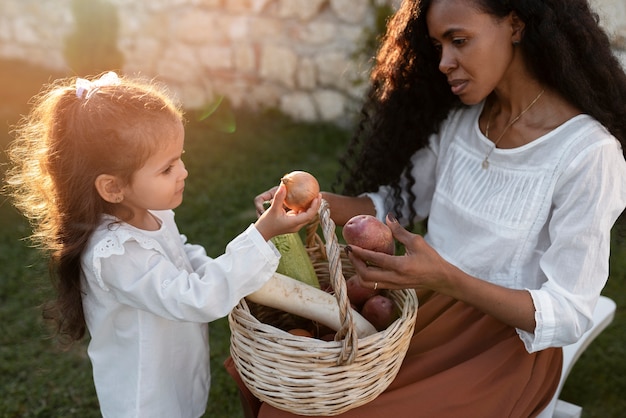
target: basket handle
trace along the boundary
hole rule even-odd
[[[330,209],[327,201],[322,199],[316,222],[312,223],[307,227],[306,234],[307,245],[311,244],[321,246],[321,249],[325,249],[325,256],[328,261],[330,277],[330,284],[334,291],[339,308],[341,328],[337,331],[336,340],[342,339],[342,348],[337,363],[338,365],[351,364],[354,360],[356,356],[358,348],[358,336],[350,306],[350,302],[347,293],[346,281],[342,271],[341,256],[341,249],[335,233],[336,227],[334,222],[330,217]],[[325,243],[320,243],[321,240],[317,234],[318,225],[321,226]]]

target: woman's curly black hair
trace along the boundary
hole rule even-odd
[[[394,192],[394,212],[401,217],[400,182],[403,176],[409,186],[413,184],[411,157],[417,150],[427,145],[430,135],[436,132],[451,110],[463,104],[451,92],[445,77],[438,69],[439,55],[431,43],[425,19],[426,11],[435,0],[404,0],[398,11],[390,19],[370,77],[371,84],[361,111],[360,123],[343,157],[335,188],[342,184],[342,194],[353,195],[376,190],[381,185],[390,184]],[[591,10],[587,0],[470,0],[481,10],[498,17],[504,17],[514,11],[525,23],[524,35],[520,45],[531,71],[538,80],[558,92],[575,106],[599,121],[624,145],[626,138],[626,74],[612,50],[608,36],[599,25],[598,16]],[[410,194],[410,219],[406,220],[411,226],[415,216],[413,205],[416,197]]]

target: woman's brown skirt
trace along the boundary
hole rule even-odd
[[[428,292],[418,292],[419,306],[415,332],[400,371],[390,386],[373,401],[337,416],[341,418],[394,418],[415,417],[456,418],[460,417],[495,418],[513,417],[526,418],[535,416],[548,405],[559,383],[562,364],[562,349],[553,348],[529,354],[514,329],[464,303],[436,293]],[[224,365],[237,382],[242,393],[242,403],[247,416],[256,416],[260,418],[291,417],[295,415],[275,408],[256,399],[243,384],[230,357]]]

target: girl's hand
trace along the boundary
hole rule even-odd
[[[442,259],[436,251],[426,243],[422,236],[411,233],[405,229],[394,219],[388,216],[386,222],[392,231],[394,238],[405,245],[406,253],[400,256],[394,256],[353,246],[347,247],[348,256],[365,287],[384,289],[392,289],[425,288],[435,290],[440,289],[446,285],[449,267],[449,263]]]
[[[258,196],[254,199],[258,210],[257,202],[260,202],[265,201],[268,194],[272,194],[273,197],[271,206],[263,212],[255,223],[256,227],[266,240],[268,240],[277,235],[296,232],[306,225],[310,223],[317,215],[321,202],[321,194],[313,200],[310,207],[305,211],[297,212],[285,209],[284,202],[286,194],[286,187],[282,184]]]

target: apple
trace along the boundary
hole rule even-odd
[[[342,234],[345,240],[348,245],[353,245],[370,250],[385,253],[392,255],[395,253],[395,242],[391,230],[387,225],[380,221],[376,217],[369,215],[356,215],[349,220],[343,227]]]
[[[366,319],[379,331],[386,329],[390,325],[398,318],[398,316],[394,302],[389,298],[382,295],[375,295],[366,301],[361,311],[361,315]]]

